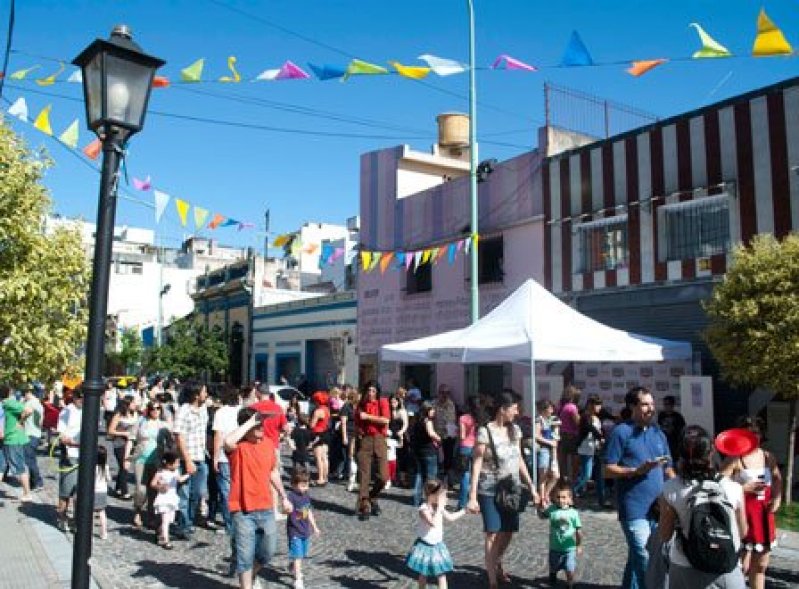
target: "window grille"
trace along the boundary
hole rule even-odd
[[[619,215],[582,224],[577,226],[578,242],[580,249],[580,272],[589,272],[627,267],[629,258],[628,243],[627,215]]]
[[[727,195],[708,197],[661,207],[663,214],[666,242],[666,260],[677,260],[707,257],[728,251],[730,245],[729,224],[729,200]]]

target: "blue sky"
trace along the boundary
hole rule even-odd
[[[425,150],[436,140],[435,116],[442,111],[467,110],[467,75],[440,78],[432,75],[422,85],[396,76],[361,77],[345,82],[294,81],[266,83],[206,84],[154,91],[145,130],[131,142],[129,172],[136,177],[152,176],[155,186],[190,203],[262,227],[263,208],[270,207],[273,232],[290,231],[305,221],[340,223],[358,212],[359,154],[403,143]],[[799,50],[799,5],[796,1],[760,2],[609,0],[564,0],[555,3],[526,0],[476,0],[478,66],[487,66],[502,52],[538,66],[558,64],[572,30],[578,31],[596,62],[687,57],[698,48],[698,37],[687,25],[696,21],[740,58],[669,63],[638,79],[624,73],[624,65],[583,68],[543,68],[537,73],[478,71],[478,137],[481,158],[505,159],[535,147],[536,129],[544,120],[543,82],[547,81],[643,109],[663,118],[797,75],[797,58],[749,59],[761,5]],[[44,74],[55,71],[55,63],[42,58],[72,59],[95,37],[106,37],[115,23],[129,23],[140,46],[168,62],[160,73],[177,80],[180,69],[201,57],[206,58],[205,79],[227,75],[226,58],[235,54],[245,81],[289,59],[307,69],[307,62],[345,66],[352,57],[385,65],[389,59],[412,65],[423,52],[464,61],[468,60],[466,0],[246,0],[84,0],[18,0],[10,72],[39,63]],[[95,218],[99,176],[54,142],[21,123],[11,123],[35,147],[46,146],[56,162],[47,177],[57,213]],[[53,130],[59,134],[75,117],[81,117],[81,146],[87,144],[80,85],[61,83],[42,89],[31,81],[6,81],[3,98],[26,97],[32,116],[51,103]],[[155,227],[152,207],[122,199],[118,207],[117,224]],[[167,245],[175,245],[192,230],[181,228],[172,204],[157,229]],[[209,233],[223,243],[258,246],[264,238],[259,232],[220,229]],[[281,127],[289,132],[198,122],[157,115],[153,111],[263,127]],[[9,1],[0,1],[0,26],[5,31]],[[152,194],[136,193],[136,199],[152,202]],[[332,134],[326,137],[301,134],[308,131]]]

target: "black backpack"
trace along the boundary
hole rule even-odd
[[[733,523],[735,516],[733,507],[720,484],[720,476],[713,479],[695,483],[687,498],[689,509],[689,520],[687,529],[678,529],[678,536],[684,554],[695,569],[712,574],[724,574],[733,570],[738,564],[738,553],[733,531]]]

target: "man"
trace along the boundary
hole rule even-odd
[[[672,458],[676,462],[679,457],[679,446],[683,431],[686,425],[685,419],[679,412],[675,410],[676,398],[672,395],[668,395],[663,398],[663,409],[658,415],[658,424],[668,440],[669,447]]]
[[[456,409],[454,404],[450,397],[451,393],[450,387],[444,383],[438,386],[438,395],[434,405],[435,410],[434,423],[435,431],[442,440],[443,460],[440,466],[440,470],[446,479],[448,475],[452,465],[454,453],[457,446],[459,432]]]
[[[387,443],[388,426],[390,419],[390,408],[387,398],[380,398],[376,382],[371,381],[366,384],[364,395],[355,411],[355,422],[358,439],[357,461],[359,481],[359,494],[357,511],[360,521],[367,521],[370,515],[379,516],[381,512],[377,498],[388,480]],[[377,476],[370,490],[374,465]]]
[[[83,399],[81,389],[77,388],[71,394],[72,402],[62,409],[59,415],[57,429],[61,446],[61,456],[59,462],[59,497],[57,509],[57,524],[59,529],[64,532],[68,531],[67,512],[71,498],[76,494],[78,482],[78,468]]]
[[[20,501],[25,502],[31,502],[29,471],[25,459],[25,448],[28,444],[28,438],[25,433],[24,422],[31,412],[23,403],[15,399],[11,394],[11,389],[7,386],[1,386],[0,391],[0,398],[4,412],[4,446],[5,458],[9,475],[17,477],[23,489]],[[4,473],[0,472],[0,484],[4,478]]]
[[[220,497],[220,506],[226,531],[231,540],[231,547],[232,553],[230,571],[231,577],[235,572],[236,549],[231,515],[229,509],[229,500],[231,484],[230,466],[228,458],[224,448],[224,439],[238,427],[238,414],[241,407],[239,390],[232,386],[227,386],[223,391],[221,396],[222,406],[215,413],[212,427],[214,435],[213,442],[213,466]]]
[[[237,419],[239,426],[224,439],[224,447],[230,461],[231,481],[229,505],[232,518],[236,550],[236,571],[239,576],[240,589],[257,589],[261,586],[256,577],[260,569],[268,563],[275,552],[277,537],[273,497],[270,486],[280,498],[283,511],[290,512],[292,508],[281,480],[280,472],[275,459],[276,452],[271,440],[265,434],[261,422],[263,416],[251,407],[239,410]]]
[[[43,406],[37,395],[37,392],[32,385],[27,385],[25,392],[25,406],[30,412],[24,422],[24,427],[25,433],[28,438],[28,443],[25,447],[25,459],[28,470],[30,474],[30,484],[33,491],[43,487],[43,480],[39,468],[37,458],[37,451],[42,439]]]
[[[207,496],[207,483],[208,471],[205,459],[207,427],[209,418],[206,406],[207,392],[205,385],[195,382],[187,382],[184,387],[184,401],[177,413],[173,432],[175,436],[179,453],[183,460],[185,474],[190,474],[190,479],[179,487],[180,505],[176,538],[186,539],[192,534],[196,516],[198,515],[201,499]]]
[[[664,478],[671,478],[675,475],[666,437],[654,421],[655,407],[651,392],[643,387],[635,387],[626,394],[625,401],[632,414],[631,420],[621,423],[614,428],[608,440],[605,472],[606,478],[617,478],[618,516],[628,547],[628,559],[625,567],[622,587],[626,589],[644,588],[649,555],[646,549],[647,541],[655,526],[650,510],[662,491]]]
[[[249,406],[262,415],[262,421],[264,434],[271,442],[275,452],[275,458],[278,470],[281,471],[280,445],[282,436],[289,434],[290,428],[286,417],[281,407],[274,399],[274,395],[269,392],[269,385],[263,384],[257,388],[258,401]],[[285,514],[278,512],[274,515],[277,521],[282,521],[286,519]]]

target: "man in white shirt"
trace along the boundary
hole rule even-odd
[[[241,407],[241,398],[238,388],[228,385],[221,394],[221,400],[224,405],[215,412],[212,428],[214,433],[213,444],[213,467],[220,496],[219,506],[221,510],[226,532],[230,536],[232,555],[230,562],[230,576],[235,573],[236,554],[235,539],[233,534],[232,519],[230,514],[228,502],[231,482],[229,461],[224,449],[224,440],[226,436],[238,428],[238,413]],[[209,523],[214,518],[209,513]]]
[[[73,393],[72,403],[60,411],[57,429],[62,449],[62,453],[59,465],[59,497],[57,509],[58,527],[63,531],[67,531],[67,511],[70,500],[76,493],[78,482],[78,467],[83,398],[82,390],[78,388]]]

